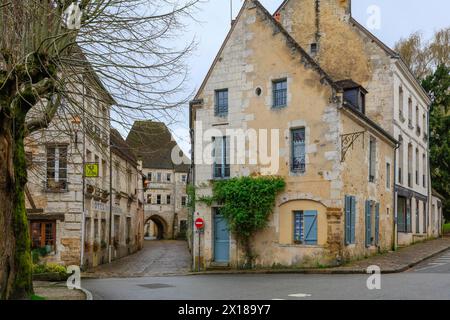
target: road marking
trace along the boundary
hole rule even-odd
[[[277,299],[270,299],[273,301],[283,301],[286,299],[281,299],[275,298]]]
[[[299,293],[297,294],[290,294],[289,297],[304,298],[313,296],[311,294]]]
[[[428,266],[426,267],[421,268],[414,270],[417,271],[421,271],[430,269],[445,265],[447,264],[445,263],[428,263]]]

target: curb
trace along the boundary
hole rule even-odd
[[[93,296],[91,292],[88,290],[84,288],[81,287],[77,289],[81,291],[86,295],[86,299],[85,300],[89,301],[93,300]]]
[[[223,275],[246,274],[343,274],[367,274],[366,269],[346,269],[348,270],[328,268],[326,269],[302,269],[294,270],[296,269],[266,270],[237,270],[227,271],[225,270],[211,271],[191,272],[186,275],[192,276],[201,275]],[[430,259],[450,249],[450,246],[433,253],[433,254],[427,256],[415,261],[401,267],[381,270],[381,274],[390,274],[401,273],[406,271],[426,260]]]

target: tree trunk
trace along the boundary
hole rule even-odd
[[[32,264],[30,248],[30,238],[25,203],[24,189],[27,180],[26,161],[24,147],[24,140],[25,115],[20,114],[8,115],[0,109],[0,299],[29,299],[33,293],[32,280]]]

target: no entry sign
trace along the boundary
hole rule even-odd
[[[201,218],[197,218],[195,221],[195,225],[197,229],[201,229],[204,228],[204,220]]]

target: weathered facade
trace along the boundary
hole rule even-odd
[[[110,236],[110,203],[111,195],[110,166],[111,160],[110,145],[113,139],[110,135],[110,123],[109,108],[115,102],[92,72],[85,76],[83,85],[75,85],[80,94],[71,98],[74,102],[64,101],[53,119],[47,128],[33,133],[26,141],[26,150],[29,161],[26,205],[30,224],[32,248],[41,251],[43,261],[60,263],[66,265],[77,265],[87,267],[105,263],[116,257],[124,255],[123,250],[114,248]],[[136,223],[140,214],[137,198],[133,198],[127,214],[133,216],[132,241],[125,245],[125,238],[121,238],[120,246],[128,246],[127,251],[135,251],[139,246],[139,239],[135,239],[135,235],[141,237],[143,230],[142,217],[140,227]],[[121,163],[125,161],[134,175],[132,191],[124,194],[136,197],[135,193],[142,178],[135,163],[117,156],[117,148],[112,148],[113,158]],[[94,163],[97,177],[89,177],[85,174],[83,164]],[[126,225],[124,220],[120,226],[122,234]],[[126,179],[121,177],[116,175],[117,179]]]
[[[142,172],[146,179],[146,189],[144,197],[145,217],[145,236],[160,239],[166,239],[185,238],[187,229],[187,205],[186,182],[190,161],[182,153],[177,144],[173,139],[170,132],[164,123],[149,121],[136,121],[133,126],[127,138],[127,142],[133,149],[142,163]]]
[[[429,136],[428,115],[430,99],[397,53],[393,51],[368,31],[351,16],[351,0],[285,0],[275,14],[275,17],[301,46],[306,49],[326,72],[335,79],[352,79],[367,89],[371,93],[367,96],[366,109],[367,116],[400,141],[395,160],[395,212],[398,236],[397,243],[402,246],[433,236],[430,224],[431,212],[431,197],[429,161]]]
[[[278,196],[268,227],[254,237],[252,245],[257,257],[254,265],[262,267],[335,265],[342,261],[392,249],[394,242],[394,166],[396,139],[366,116],[372,93],[351,77],[333,78],[315,61],[258,1],[248,0],[244,4],[194,101],[191,102],[191,127],[193,131],[194,164],[193,179],[198,197],[211,195],[213,180],[257,174],[282,176],[287,184],[286,190]],[[228,233],[226,224],[220,214],[220,205],[216,204],[210,207],[203,203],[196,202],[196,216],[204,217],[206,228],[200,244],[201,267],[220,265],[238,266],[244,262],[243,254],[234,236]],[[243,163],[234,157],[241,147],[234,141],[240,136],[245,136]],[[259,138],[256,146],[252,144],[250,131]],[[267,162],[262,147],[267,147],[267,156],[278,154]],[[198,240],[196,236],[193,251],[197,256]],[[256,162],[249,161],[251,154],[259,156]]]

